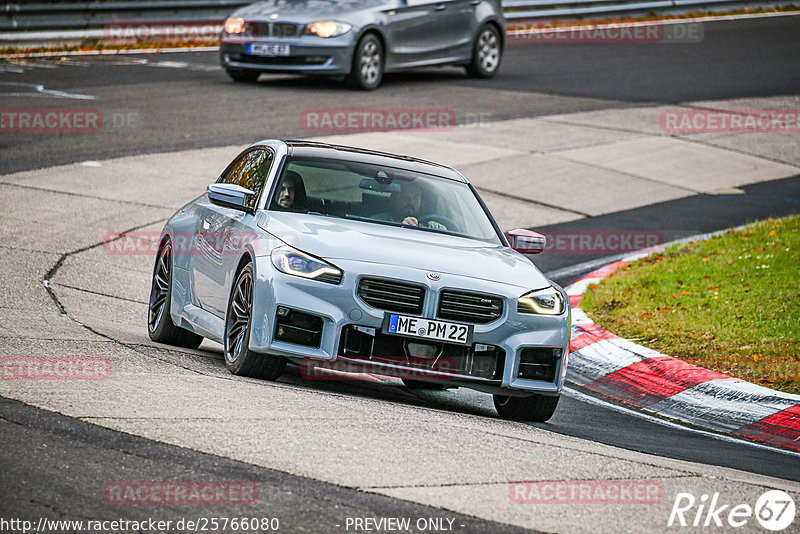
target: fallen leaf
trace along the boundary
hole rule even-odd
[[[719,289],[719,287],[717,286],[710,286],[709,285],[708,290],[713,291],[715,291]]]
[[[642,313],[642,315],[643,318],[647,318],[651,317],[651,313],[647,312]]]
[[[686,295],[691,294],[691,291],[689,290],[683,290],[685,291],[681,291],[681,295]]]
[[[661,313],[668,311],[672,311],[674,309],[670,307],[665,307],[663,308],[662,308],[658,311]]]

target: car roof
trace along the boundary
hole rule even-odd
[[[462,182],[467,181],[457,170],[447,166],[407,156],[387,153],[360,148],[303,140],[286,140],[289,156],[325,158],[399,168],[429,174]]]

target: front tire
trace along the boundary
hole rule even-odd
[[[151,340],[161,343],[195,349],[202,343],[203,337],[194,333],[174,325],[170,315],[173,264],[172,257],[172,245],[170,241],[166,241],[162,246],[156,259],[151,288],[148,310],[148,332]]]
[[[480,78],[490,78],[494,77],[499,69],[502,57],[502,43],[500,35],[495,26],[491,25],[486,25],[479,32],[473,47],[473,53],[471,62],[466,67],[467,72],[471,77]]]
[[[346,79],[348,85],[353,88],[364,90],[375,90],[380,84],[382,79],[384,62],[383,59],[383,47],[380,41],[374,33],[369,33],[363,36],[356,47],[350,73]]]
[[[555,411],[561,396],[556,396],[534,395],[526,397],[516,397],[493,394],[493,398],[495,407],[501,418],[516,421],[521,421],[544,422],[551,418]]]
[[[272,380],[279,378],[285,369],[286,359],[279,357],[256,353],[249,349],[249,343],[252,320],[252,309],[254,289],[253,263],[247,263],[239,273],[234,284],[229,301],[226,317],[224,339],[224,356],[226,366],[231,373],[235,375]]]

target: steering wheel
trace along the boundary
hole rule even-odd
[[[417,222],[421,225],[424,225],[431,221],[439,223],[445,226],[448,231],[453,231],[458,232],[459,230],[458,225],[450,218],[446,216],[437,214],[431,214],[419,218]]]

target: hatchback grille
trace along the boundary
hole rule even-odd
[[[271,37],[294,37],[297,33],[297,25],[292,23],[273,23],[272,28]]]
[[[423,286],[390,280],[365,278],[360,281],[357,292],[359,297],[371,306],[388,311],[416,314],[422,314],[425,291]]]
[[[439,318],[482,324],[491,322],[499,318],[503,311],[503,301],[500,297],[489,295],[484,295],[446,290],[441,292],[437,314]]]
[[[285,37],[293,37],[297,35],[298,29],[297,24],[291,23],[280,23],[255,22],[253,23],[247,23],[247,28],[255,27],[255,35],[263,37],[274,37],[278,38]]]

